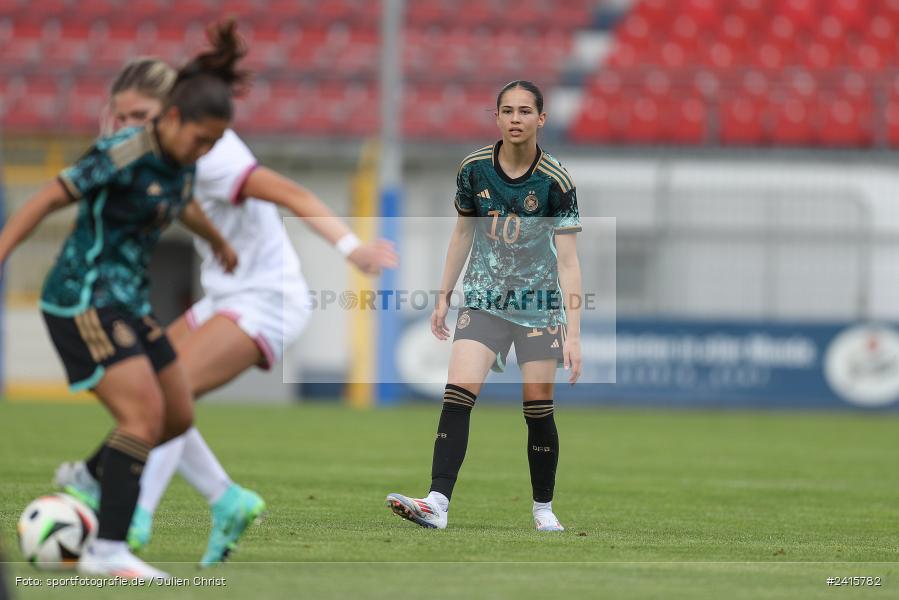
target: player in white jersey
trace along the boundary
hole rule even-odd
[[[301,273],[299,259],[289,243],[277,206],[282,206],[304,220],[363,273],[374,275],[399,263],[391,243],[381,240],[364,244],[315,195],[289,179],[257,163],[256,158],[235,132],[229,130],[197,166],[195,195],[208,216],[237,253],[239,261],[234,274],[226,274],[217,263],[207,243],[197,240],[195,245],[202,258],[201,283],[206,295],[166,330],[184,366],[196,397],[224,385],[254,365],[266,369],[280,361],[286,348],[299,336],[309,315],[307,287]],[[266,509],[259,495],[233,483],[195,427],[152,451],[141,479],[141,493],[128,536],[130,546],[136,550],[149,543],[153,514],[176,469],[207,499],[212,509],[213,527],[201,565],[224,562],[246,528]],[[107,127],[117,128],[141,124],[157,116],[175,73],[166,63],[155,59],[138,59],[128,64],[113,84]],[[84,462],[64,463],[57,474],[57,483],[89,502],[97,497],[95,470],[98,459],[96,455]]]

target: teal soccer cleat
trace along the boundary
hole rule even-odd
[[[128,546],[135,552],[143,548],[149,544],[151,538],[152,528],[153,514],[139,506],[136,506],[129,528],[127,535]]]
[[[57,468],[54,478],[54,484],[65,492],[89,506],[95,512],[99,512],[100,496],[100,484],[89,472],[83,461],[64,462]]]
[[[200,562],[201,566],[205,567],[224,562],[237,547],[237,543],[247,528],[264,514],[266,505],[263,499],[253,491],[232,484],[223,495],[212,507],[212,528],[206,550]]]

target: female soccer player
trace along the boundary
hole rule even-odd
[[[195,195],[206,213],[236,249],[241,262],[235,274],[225,275],[212,259],[209,245],[198,239],[195,247],[203,258],[200,277],[206,295],[167,329],[196,397],[224,385],[254,365],[269,369],[303,330],[308,316],[308,293],[297,256],[292,250],[277,208],[281,205],[305,220],[361,271],[372,275],[399,262],[391,244],[383,240],[363,245],[341,220],[311,192],[273,171],[261,166],[237,134],[229,129],[215,146],[197,165]],[[202,566],[224,561],[246,529],[265,509],[264,501],[255,493],[232,482],[196,428],[191,428],[187,433],[152,451],[141,482],[141,494],[127,539],[134,550],[149,543],[154,512],[176,469],[207,499],[212,509],[213,524]],[[140,59],[128,64],[111,87],[111,109],[114,128],[143,123],[159,112],[175,72],[161,60]],[[96,456],[83,463],[63,465],[56,482],[74,487],[90,498],[98,495],[94,479]]]
[[[537,531],[563,531],[551,508],[559,446],[553,414],[553,382],[559,361],[572,371],[569,381],[574,384],[580,374],[580,269],[576,251],[576,234],[581,229],[574,185],[565,168],[537,145],[537,133],[545,121],[542,92],[530,81],[512,81],[498,93],[496,119],[503,139],[467,156],[458,171],[455,207],[459,216],[451,239],[441,282],[441,297],[431,317],[431,332],[441,341],[449,338],[446,320],[450,297],[467,257],[471,255],[463,286],[465,301],[457,320],[441,414],[434,448],[430,494],[421,500],[397,494],[387,495],[387,505],[398,515],[424,527],[445,529],[449,502],[467,448],[470,414],[490,367],[501,370],[510,347],[514,343],[523,378],[523,409],[528,431],[528,456],[534,501],[533,512]]]
[[[159,118],[141,128],[128,128],[111,137],[99,139],[87,154],[34,196],[9,221],[0,234],[0,263],[49,213],[77,201],[80,207],[76,222],[44,284],[40,302],[42,313],[73,390],[92,389],[114,417],[117,426],[103,444],[97,461],[97,474],[101,491],[98,538],[84,550],[78,566],[80,572],[143,579],[165,577],[164,573],[144,563],[129,551],[125,539],[138,496],[141,472],[151,447],[186,432],[193,420],[192,395],[184,372],[167,337],[151,315],[147,271],[150,257],[163,228],[179,215],[196,232],[203,232],[230,270],[235,266],[234,254],[192,200],[196,161],[225,133],[233,114],[232,93],[243,81],[243,74],[235,69],[240,56],[232,22],[216,29],[210,36],[214,48],[199,55],[179,71]]]

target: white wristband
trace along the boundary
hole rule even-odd
[[[360,240],[354,233],[348,233],[340,238],[337,242],[335,246],[338,252],[345,257],[347,257],[355,250],[362,245]]]

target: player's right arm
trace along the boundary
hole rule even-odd
[[[1,266],[14,249],[31,234],[36,227],[51,213],[72,203],[74,199],[66,190],[61,181],[57,179],[45,186],[25,203],[7,222],[0,233],[0,264]]]
[[[62,171],[56,180],[48,184],[24,204],[8,221],[0,234],[0,266],[11,252],[51,213],[81,199],[97,192],[111,181],[117,174],[119,167],[106,150],[94,144],[78,162]]]
[[[457,190],[454,203],[458,216],[450,241],[436,304],[431,317],[431,329],[434,336],[441,340],[449,339],[450,332],[446,325],[446,318],[449,308],[451,295],[472,247],[477,210],[471,189],[470,172],[463,163],[457,174]]]
[[[440,340],[448,339],[450,332],[446,325],[446,316],[448,312],[451,296],[472,246],[476,217],[460,215],[457,219],[448,248],[436,306],[432,314],[431,323],[432,333]]]
[[[276,204],[285,208],[304,221],[323,238],[337,248],[355,266],[364,273],[370,275],[377,275],[385,268],[396,268],[399,263],[399,258],[394,249],[393,243],[387,240],[378,240],[363,244],[353,235],[352,231],[317,195],[290,179],[268,168],[258,167],[252,171],[245,181],[241,190],[244,195]],[[342,240],[352,238],[352,246],[341,250]]]

